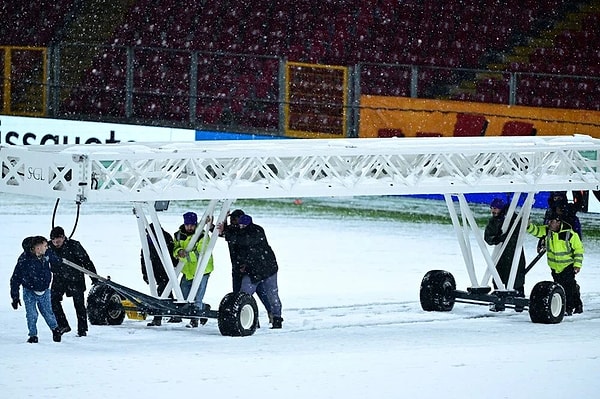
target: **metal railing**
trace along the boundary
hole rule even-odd
[[[296,104],[286,96],[286,58],[255,55],[143,47],[73,44],[62,43],[49,48],[42,61],[27,59],[15,67],[15,58],[1,57],[4,72],[2,82],[2,112],[21,115],[42,115],[58,118],[134,123],[202,129],[282,135],[286,132],[286,107]],[[600,77],[392,64],[360,63],[349,67],[344,107],[350,108],[346,114],[350,116],[345,124],[346,136],[357,136],[359,122],[360,96],[366,94],[420,98],[429,98],[525,106],[600,110]],[[31,87],[44,88],[41,92],[32,91]],[[327,108],[327,104],[317,104],[320,109]],[[21,70],[22,74],[15,74],[12,70]],[[315,98],[327,98],[316,94]],[[341,106],[338,102],[330,107]]]

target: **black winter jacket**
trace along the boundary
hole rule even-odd
[[[168,276],[162,264],[157,251],[148,234],[147,237],[150,255],[150,260],[152,265],[154,276],[159,287],[166,286],[169,280]],[[163,229],[162,230],[171,261],[173,266],[177,265],[177,261],[173,256],[174,244],[173,239],[169,233]],[[140,254],[142,272],[144,281],[148,284],[148,274],[145,265],[145,261],[143,255],[143,250]],[[152,229],[154,229],[153,225],[150,225]]]
[[[496,268],[504,284],[507,284],[510,274],[514,254],[516,250],[518,235],[518,231],[520,227],[520,222],[518,223],[504,251],[496,264]],[[516,215],[513,217],[506,233],[502,233],[502,225],[506,216],[502,215],[503,216],[490,218],[484,232],[484,238],[487,244],[492,245],[500,245],[506,240],[508,232],[515,221]],[[514,287],[517,290],[522,291],[525,280],[525,273],[526,261],[523,251],[521,251]]]
[[[228,229],[225,232],[225,239],[235,248],[230,255],[232,259],[232,266],[239,269],[245,267],[244,273],[248,275],[253,283],[255,284],[273,275],[278,272],[278,266],[275,255],[267,240],[264,230],[261,226],[252,223],[244,228]]]
[[[52,290],[59,292],[65,292],[68,296],[76,292],[84,292],[86,289],[84,273],[65,264],[61,263],[53,272]],[[56,255],[72,262],[96,274],[96,268],[83,247],[80,242],[72,239],[65,238],[63,245],[59,248],[55,247],[50,240],[49,246],[56,254]]]

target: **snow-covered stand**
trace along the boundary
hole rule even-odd
[[[471,284],[467,291],[457,291],[453,275],[445,271],[430,271],[424,277],[420,292],[422,309],[430,311],[450,311],[456,302],[489,304],[499,309],[512,307],[519,311],[528,309],[533,322],[556,323],[563,319],[564,293],[561,287],[551,282],[542,282],[535,286],[529,299],[517,297],[513,291],[518,259],[513,259],[513,266],[507,287],[502,283],[493,265],[505,247],[500,247],[490,253],[464,195],[468,193],[515,192],[506,220],[516,213],[518,199],[522,194],[526,198],[516,218],[528,220],[535,193],[541,191],[568,190],[600,190],[600,140],[586,136],[558,137],[493,137],[275,140],[271,141],[211,141],[176,143],[127,143],[104,145],[30,146],[0,146],[1,172],[0,191],[74,201],[78,203],[133,201],[146,265],[150,265],[148,244],[145,235],[150,223],[160,226],[157,210],[164,201],[201,199],[209,200],[196,235],[223,221],[234,199],[247,198],[284,198],[369,195],[444,194],[462,252]],[[227,294],[217,310],[198,309],[193,302],[203,273],[199,272],[188,297],[184,298],[177,282],[180,265],[176,268],[165,267],[171,283],[162,296],[158,297],[152,269],[148,267],[151,295],[144,294],[98,276],[105,283],[93,288],[88,299],[97,323],[120,324],[128,310],[151,315],[177,315],[189,318],[216,317],[223,335],[251,335],[257,327],[257,307],[253,299],[245,294]],[[472,256],[471,233],[487,261],[482,276],[478,277]],[[152,234],[153,244],[159,249],[164,265],[170,262],[163,235]],[[204,271],[218,234],[212,234],[203,257],[199,259],[199,271]],[[518,247],[522,247],[527,223],[520,223]],[[499,288],[490,293],[489,282],[491,277]],[[167,298],[172,291],[174,299]]]

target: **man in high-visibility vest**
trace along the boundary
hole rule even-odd
[[[583,306],[575,277],[581,270],[583,260],[584,248],[579,236],[567,223],[562,223],[560,214],[552,211],[547,218],[547,225],[538,225],[530,223],[527,229],[527,232],[538,238],[545,237],[547,261],[552,272],[553,280],[564,288],[566,297],[566,307],[565,314],[569,316],[575,313],[583,313]]]
[[[210,237],[205,237],[203,231],[190,253],[186,250],[198,226],[198,221],[197,214],[193,212],[188,212],[183,215],[184,222],[174,234],[174,245],[173,256],[184,262],[180,284],[183,295],[186,299],[192,287],[198,264],[198,260],[205,250],[205,239],[209,241]],[[203,298],[205,294],[209,277],[214,268],[212,254],[209,259],[194,300],[196,306],[201,309],[210,310],[210,306],[203,303]],[[198,319],[191,319],[190,323],[186,327],[193,328],[198,327]],[[207,322],[207,318],[201,318],[199,322],[203,325]]]

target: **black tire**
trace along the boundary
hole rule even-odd
[[[95,325],[121,325],[125,317],[126,313],[121,302],[122,298],[117,292],[108,285],[99,283],[93,286],[88,293],[87,302],[87,311],[90,324]]]
[[[422,280],[420,288],[420,298],[421,306],[424,311],[451,311],[455,303],[455,295],[456,285],[455,280],[452,274],[446,271],[440,270],[433,270],[426,273],[426,274]]]
[[[565,291],[561,285],[551,281],[543,281],[536,284],[533,288],[530,296],[529,305],[529,312],[530,318],[533,323],[550,324],[558,324],[563,320],[565,311],[566,301]]]
[[[221,302],[219,306],[218,317],[218,327],[222,335],[227,336],[248,336],[253,335],[256,330],[258,322],[258,310],[256,302],[252,296],[242,292],[233,292],[226,295]]]

